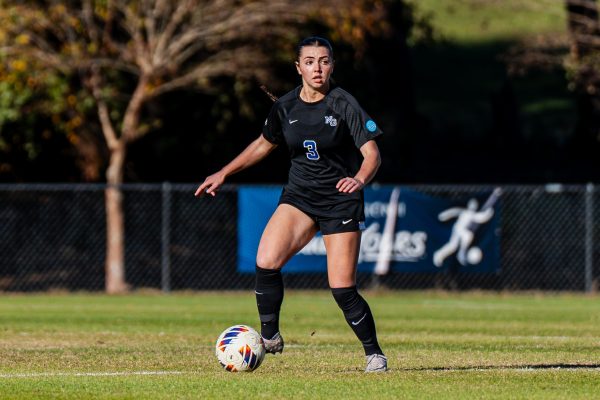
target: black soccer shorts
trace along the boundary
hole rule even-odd
[[[290,193],[284,189],[279,200],[279,204],[288,204],[301,211],[315,221],[317,227],[323,235],[350,232],[361,231],[365,229],[364,216],[364,205],[362,199],[357,199],[346,203],[341,210],[332,210],[320,212],[318,211],[320,207],[318,205],[310,204],[304,199]]]

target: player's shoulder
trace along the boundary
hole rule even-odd
[[[351,108],[356,110],[361,109],[360,105],[354,96],[339,86],[335,86],[330,90],[329,94],[332,104],[333,104],[339,107],[346,107],[350,106]]]
[[[285,107],[289,105],[298,101],[298,95],[300,88],[301,87],[296,87],[279,98],[276,103],[280,106]]]
[[[341,87],[336,85],[334,85],[331,89],[329,93],[330,97],[338,99],[339,98],[347,100],[356,101],[356,100],[353,95],[352,95]]]

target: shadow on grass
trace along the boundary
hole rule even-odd
[[[491,370],[536,370],[565,369],[569,370],[588,369],[600,369],[600,363],[580,364],[558,363],[553,364],[535,364],[513,365],[493,365],[471,366],[445,367],[433,367],[411,368],[400,368],[397,370],[406,371],[468,371]]]

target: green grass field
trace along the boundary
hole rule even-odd
[[[223,329],[238,322],[258,326],[253,295],[250,291],[241,293],[144,294],[111,297],[100,295],[3,295],[0,299],[0,399],[68,398],[72,399],[101,398],[125,399],[244,398],[344,399],[349,398],[575,398],[588,399],[600,396],[600,303],[598,298],[575,295],[505,295],[474,293],[402,292],[365,293],[376,316],[380,340],[389,358],[391,371],[383,374],[364,374],[362,350],[328,292],[288,292],[284,303],[282,329],[286,342],[285,353],[267,357],[261,367],[253,373],[229,373],[221,369],[214,355],[214,341]]]

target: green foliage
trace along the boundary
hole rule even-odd
[[[3,127],[8,123],[16,121],[21,117],[21,109],[23,106],[31,96],[31,92],[28,90],[15,90],[14,86],[7,81],[0,81],[0,152],[6,152],[9,146],[6,139],[2,133],[3,131]]]
[[[61,112],[64,104],[64,92],[66,88],[64,81],[56,80],[54,75],[47,72],[33,73],[29,70],[30,60],[15,58],[10,58],[5,55],[0,55],[0,152],[5,154],[22,152],[28,161],[33,161],[40,155],[42,145],[40,135],[35,132],[36,113],[42,112],[49,117]],[[47,97],[43,94],[46,88]]]
[[[32,60],[3,56],[0,60],[0,153],[11,154],[25,153],[27,161],[33,162],[40,156],[48,138],[55,135],[64,135],[73,145],[77,141],[87,115],[93,110],[93,103],[90,103],[90,97],[73,85],[71,77],[50,69],[43,69]],[[47,125],[40,130],[40,123]]]
[[[261,367],[253,373],[233,374],[223,371],[214,357],[214,342],[223,329],[238,322],[258,326],[253,294],[247,292],[116,296],[80,295],[6,295],[0,299],[0,386],[3,399],[62,398],[101,399],[128,398],[299,398],[329,399],[333,397],[359,399],[367,397],[421,399],[522,398],[535,399],[568,397],[575,399],[594,398],[600,389],[597,339],[600,334],[600,316],[595,298],[581,295],[506,294],[406,292],[364,293],[376,317],[380,341],[389,358],[391,371],[382,375],[365,375],[362,348],[347,325],[329,292],[290,292],[286,296],[282,312],[282,329],[287,347],[282,355],[268,355]]]
[[[16,88],[11,83],[5,80],[0,82],[0,131],[2,126],[8,122],[16,121],[20,116],[21,107],[25,104],[32,94],[30,89]]]

